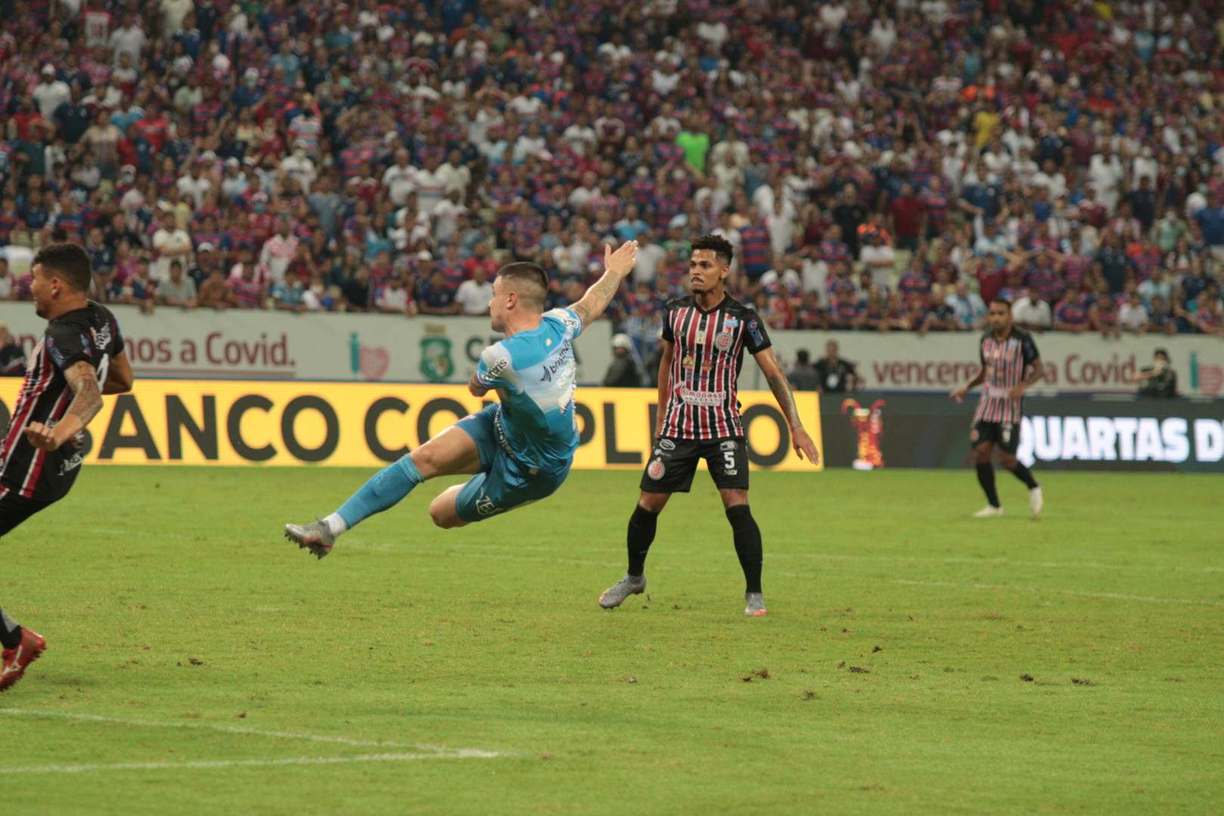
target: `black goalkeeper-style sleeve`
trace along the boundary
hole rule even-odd
[[[108,321],[111,329],[112,337],[111,347],[109,352],[112,357],[124,352],[125,344],[118,322],[113,313],[108,311]]]
[[[1027,367],[1039,359],[1039,352],[1031,334],[1025,332],[1020,335],[1022,357],[1024,365]]]
[[[674,333],[672,327],[672,316],[675,309],[674,303],[670,302],[666,305],[661,332],[661,339],[671,343],[675,342]]]
[[[749,309],[746,315],[745,338],[745,346],[751,354],[756,354],[771,347],[772,344],[764,323],[756,312]]]
[[[94,365],[91,356],[93,350],[92,339],[78,327],[71,324],[52,321],[47,327],[44,339],[44,349],[56,367],[63,371],[82,360]]]

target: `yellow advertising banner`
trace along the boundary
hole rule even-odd
[[[103,410],[90,424],[85,463],[207,465],[314,465],[376,467],[400,457],[466,415],[481,408],[488,401],[472,397],[463,386],[358,383],[140,380],[132,393],[106,398]],[[578,388],[575,411],[581,440],[573,464],[576,469],[641,469],[648,461],[656,411],[654,390]],[[740,392],[750,464],[754,469],[811,470],[812,466],[795,455],[786,423],[770,392]],[[822,449],[818,395],[796,394],[797,406],[818,449]],[[21,384],[19,379],[0,380],[0,420],[6,427]]]

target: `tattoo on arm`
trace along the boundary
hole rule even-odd
[[[102,396],[98,384],[94,368],[85,361],[80,361],[67,368],[64,373],[68,384],[74,392],[74,397],[65,414],[77,417],[82,428],[87,425],[103,406]]]
[[[572,306],[582,321],[584,327],[589,325],[601,316],[616,293],[620,284],[620,279],[606,271],[601,278],[587,290],[582,299]]]
[[[791,428],[802,427],[802,425],[789,383],[784,375],[779,371],[767,376],[771,390]]]

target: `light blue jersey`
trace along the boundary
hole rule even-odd
[[[572,343],[582,332],[582,321],[571,308],[559,308],[545,313],[537,329],[517,333],[485,349],[477,366],[476,378],[484,386],[498,390],[501,401],[494,418],[497,441],[504,451],[528,469],[543,472],[555,472],[568,469],[578,440],[574,417],[574,395],[576,384],[576,366]]]

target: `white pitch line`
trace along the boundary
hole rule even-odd
[[[390,741],[357,739],[341,736],[257,729],[250,727],[201,722],[158,721],[61,711],[21,709],[0,709],[0,714],[21,717],[62,719],[76,721],[123,725],[135,727],[207,730],[220,733],[343,745],[351,747],[402,748],[432,752],[436,754],[469,753],[473,756],[496,757],[503,754],[483,749],[467,748],[453,749],[437,745],[401,743]]]
[[[1224,572],[1224,567],[1188,567],[1160,564],[1122,564],[1076,561],[1040,561],[1017,559],[1007,557],[921,556],[854,554],[810,552],[775,552],[768,557],[777,560],[858,561],[888,563],[921,563],[994,567],[999,566],[1064,570],[1077,569],[1092,571],[1165,571],[1195,574],[1215,574]],[[599,560],[552,556],[553,548],[529,545],[514,545],[512,552],[494,545],[487,545],[483,552],[474,549],[435,551],[429,553],[442,557],[506,558],[524,560],[544,560],[588,566],[607,566],[608,559]],[[376,549],[364,543],[353,543],[352,547],[369,550]],[[796,573],[784,573],[794,577],[803,577]],[[539,552],[539,557],[525,553]]]
[[[497,753],[468,749],[462,749],[447,753],[386,753],[331,757],[300,757],[133,762],[75,764],[52,764],[17,767],[0,767],[0,774],[80,774],[116,771],[188,770],[201,769],[225,769],[249,767],[302,766],[449,759],[484,759],[496,757]]]
[[[1047,593],[1078,597],[1111,600],[1119,600],[1150,603],[1220,607],[1224,607],[1224,602],[1207,600],[1135,595],[1122,593],[1077,591],[1052,588],[975,583],[963,583],[936,581],[923,581],[903,579],[894,579],[892,583],[903,585],[948,588],[984,590],[1010,590],[1038,594]]]

